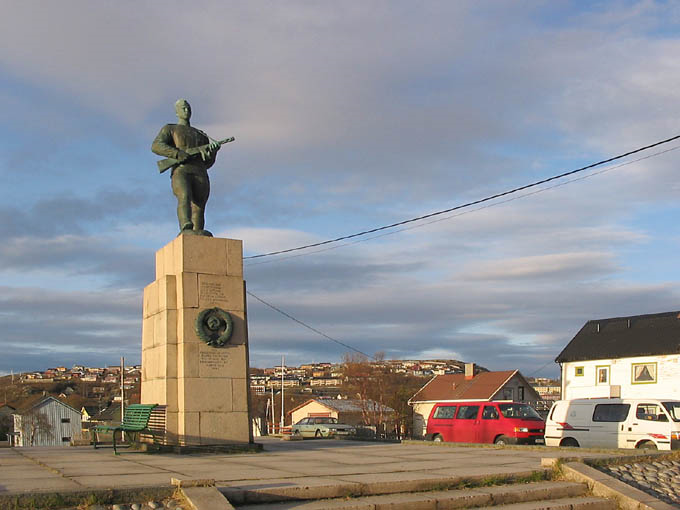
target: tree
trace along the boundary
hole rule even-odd
[[[42,436],[47,435],[52,432],[53,428],[46,415],[36,408],[34,408],[21,416],[22,432],[24,435],[24,446],[34,446],[39,437]]]
[[[345,382],[345,388],[348,394],[355,396],[359,401],[363,423],[368,426],[373,425],[377,427],[383,426],[385,422],[386,376],[389,372],[384,365],[384,353],[378,352],[374,357],[373,363],[366,356],[356,353],[346,353],[343,357],[343,370]]]
[[[355,353],[346,353],[343,357],[343,367],[346,392],[358,399],[362,414],[362,419],[365,425],[384,426],[386,421],[392,422],[394,426],[394,435],[399,438],[404,434],[408,434],[412,426],[412,408],[408,404],[409,398],[416,393],[423,383],[422,379],[414,376],[392,372],[389,365],[384,359],[384,353],[378,351],[371,362],[368,357]],[[395,411],[388,415],[384,406],[391,408]],[[386,433],[391,434],[387,429]]]
[[[6,441],[8,438],[8,434],[12,432],[13,420],[11,414],[0,415],[0,441]]]

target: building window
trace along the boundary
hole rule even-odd
[[[596,385],[608,385],[610,381],[609,373],[611,368],[608,366],[596,366]]]
[[[575,376],[578,377],[582,377],[584,374],[584,367],[582,366],[579,366],[575,367]]]
[[[504,388],[503,391],[503,400],[514,400],[514,389],[512,388]]]
[[[632,384],[652,384],[657,382],[657,365],[656,361],[651,363],[632,363]]]
[[[70,423],[70,418],[61,418],[61,423]]]
[[[524,401],[525,397],[524,388],[523,386],[519,386],[518,389],[518,400],[520,401]]]

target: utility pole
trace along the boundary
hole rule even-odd
[[[120,380],[121,402],[121,423],[123,422],[124,418],[124,411],[125,405],[124,398],[125,400],[124,387],[124,357],[121,357],[121,371]]]
[[[286,357],[282,356],[281,373],[281,409],[280,430],[281,434],[284,426],[284,382],[285,362],[285,358]]]
[[[275,434],[275,407],[274,390],[273,385],[271,380],[270,379],[271,399],[271,412],[270,416],[271,420],[271,435]]]

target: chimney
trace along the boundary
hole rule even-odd
[[[473,363],[466,363],[465,366],[465,379],[468,380],[472,379],[474,376],[474,370],[475,364]]]

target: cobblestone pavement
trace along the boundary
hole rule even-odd
[[[89,510],[186,510],[185,506],[184,506],[175,499],[170,499],[163,501],[151,501],[143,503],[124,504],[106,505],[96,505],[88,507]],[[79,510],[75,508],[71,510]]]
[[[605,473],[647,493],[667,503],[680,507],[680,461],[661,460],[660,461],[640,462],[628,464],[604,466],[600,468]]]

